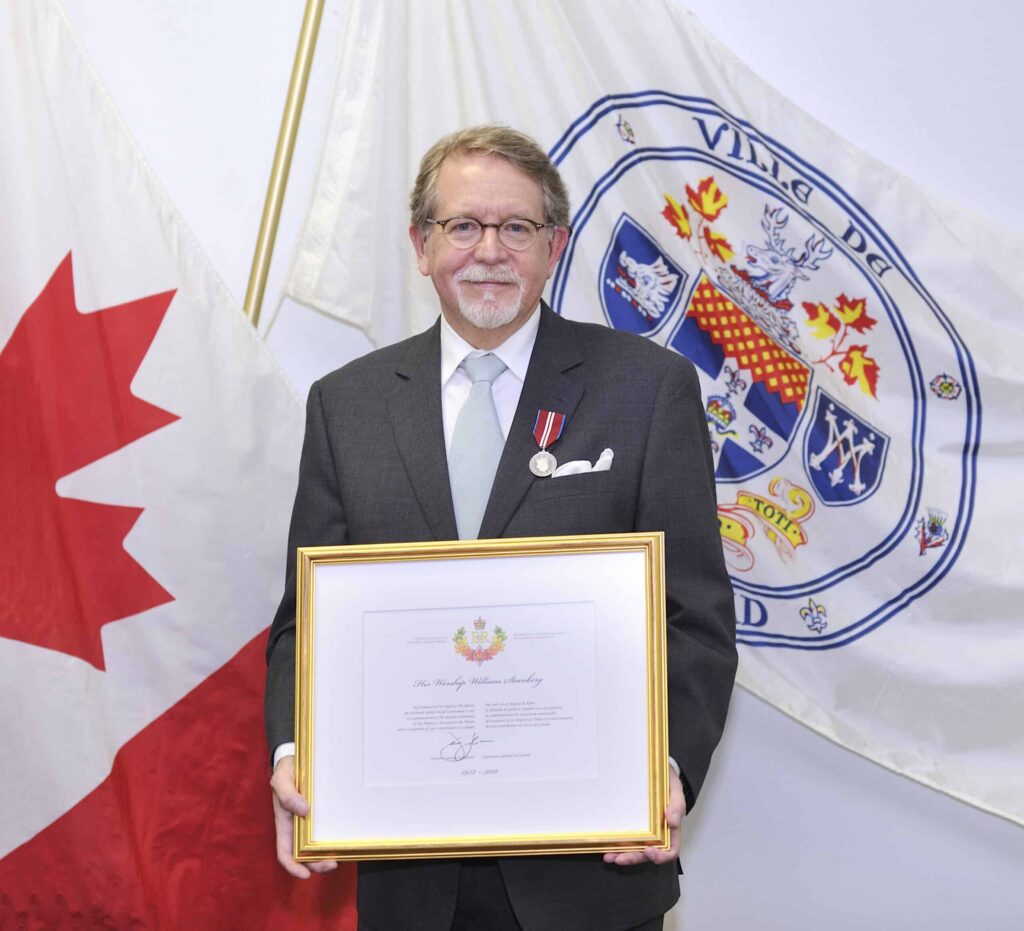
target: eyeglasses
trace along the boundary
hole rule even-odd
[[[454,217],[442,220],[429,219],[425,222],[436,224],[440,227],[447,241],[456,249],[468,249],[479,243],[486,228],[496,228],[499,240],[507,248],[513,251],[525,251],[534,244],[540,231],[544,229],[553,229],[558,225],[553,223],[539,223],[525,218],[513,218],[497,223],[484,223],[472,217]]]

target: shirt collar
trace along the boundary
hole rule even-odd
[[[501,345],[490,351],[502,361],[510,372],[523,382],[528,368],[539,327],[540,316],[539,307],[534,311],[524,324],[506,339]],[[440,338],[441,348],[441,385],[446,385],[463,360],[471,354],[483,355],[486,351],[478,350],[461,337],[450,325],[442,313]]]

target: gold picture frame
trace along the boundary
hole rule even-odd
[[[661,532],[304,548],[298,550],[296,685],[296,783],[311,805],[308,817],[295,817],[294,854],[299,861],[495,856],[668,849],[670,832],[663,818],[668,794],[664,540]]]

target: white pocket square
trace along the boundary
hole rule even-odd
[[[574,460],[558,466],[552,473],[550,478],[554,478],[584,473],[610,471],[614,455],[612,448],[605,448],[593,464],[586,460]]]

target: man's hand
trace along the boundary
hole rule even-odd
[[[308,803],[295,787],[294,756],[284,756],[278,761],[270,782],[273,793],[273,804],[276,838],[276,849],[278,861],[287,872],[296,878],[307,879],[311,876],[311,872],[324,873],[334,870],[338,865],[336,861],[320,861],[312,863],[308,867],[294,860],[292,855],[293,843],[293,815],[306,816],[309,810]]]
[[[666,850],[650,847],[640,851],[631,851],[619,853],[605,853],[603,862],[622,866],[630,866],[648,861],[659,864],[673,861],[678,858],[680,846],[681,822],[686,813],[686,805],[680,777],[671,766],[669,772],[669,798],[665,813],[665,819],[670,828],[670,847]]]

